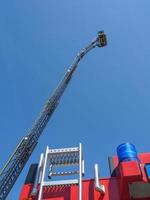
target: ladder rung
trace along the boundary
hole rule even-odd
[[[45,181],[43,184],[43,186],[54,186],[59,185],[57,186],[62,185],[72,185],[80,183],[78,181],[78,179],[70,179],[72,180],[67,180],[53,181]]]
[[[49,149],[48,154],[49,152],[52,156],[52,154],[55,154],[62,153],[60,154],[65,153],[70,153],[68,152],[72,153],[80,151],[79,150],[79,148],[77,147],[72,147],[74,148],[70,148],[56,149]]]
[[[74,175],[79,173],[79,171],[75,170],[77,171],[73,171],[61,172],[57,172],[51,173],[49,174],[50,178],[52,176],[63,176],[70,175]]]

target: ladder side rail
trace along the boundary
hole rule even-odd
[[[1,173],[1,178],[3,174],[4,174],[6,178],[6,174],[8,175],[10,172],[10,170],[9,171],[8,168],[9,166],[9,170],[10,169],[13,167],[14,167],[15,164],[17,159],[19,159],[19,157],[22,157],[22,152],[24,152],[26,148],[27,148],[29,153],[30,148],[31,150],[34,145],[36,141],[35,137],[34,139],[34,135],[33,133],[32,137],[26,138],[24,138],[24,142],[23,140],[15,151],[14,153],[9,160],[9,162],[7,162],[7,164],[3,169]],[[0,188],[4,181],[1,180]],[[44,128],[43,126],[42,128]],[[12,166],[11,164],[12,162]],[[6,171],[7,169],[8,171]],[[27,147],[28,146],[28,149]]]
[[[1,194],[5,184],[3,183],[6,183],[10,176],[13,177],[15,175],[16,171],[14,171],[18,166],[22,166],[22,163],[26,163],[26,156],[28,159],[32,153],[34,149],[37,144],[37,141],[31,140],[31,142],[29,143],[27,143],[27,139],[25,139],[25,143],[21,143],[19,147],[18,148],[18,152],[17,149],[13,157],[13,160],[9,163],[8,168],[4,169],[6,170],[4,171],[3,172],[4,175],[0,182],[0,194]],[[19,170],[21,171],[18,171],[19,174],[22,170]],[[32,146],[31,144],[32,141]]]
[[[79,195],[78,199],[81,200],[82,200],[82,174],[83,176],[82,171],[82,145],[80,142],[79,147],[79,190],[78,195]]]
[[[32,147],[27,145],[26,143],[22,149],[22,152],[18,152],[20,153],[15,157],[14,156],[13,162],[10,163],[10,168],[9,166],[8,171],[5,171],[6,173],[5,177],[2,179],[0,183],[1,183],[0,186],[0,190],[1,192],[1,188],[3,184],[4,180],[6,180],[9,175],[10,173],[11,175],[11,169],[16,168],[15,166],[18,166],[18,162],[21,161],[23,161],[24,156],[32,153],[32,152],[34,148],[34,145],[35,147],[37,143],[34,142],[32,145]]]
[[[15,182],[20,174],[24,166],[28,160],[29,159],[29,155],[31,155],[34,148],[33,147],[32,151],[28,152],[24,151],[22,155],[21,154],[20,158],[16,158],[16,159],[12,164],[8,171],[7,175],[5,177],[2,181],[0,187],[0,200],[2,200],[6,198],[9,192],[13,186]]]
[[[47,145],[46,151],[44,157],[43,170],[42,168],[41,182],[38,196],[38,200],[42,200],[42,196],[44,181],[45,175],[47,163],[48,151],[49,147]]]
[[[14,151],[4,166],[0,173],[0,179],[1,177],[8,165],[14,158],[14,157],[16,154],[18,150],[22,144],[23,142],[24,144],[24,139],[26,138],[23,138],[20,143],[19,143]]]
[[[11,163],[15,161],[16,163],[16,156],[21,154],[20,152],[27,143],[27,139],[29,138],[26,137],[25,136],[17,146],[10,158],[9,158],[7,162],[3,168],[0,173],[0,179],[2,179],[4,173],[5,175],[6,173],[6,171],[9,166],[10,164],[11,166]],[[41,125],[39,121],[37,125],[39,125],[33,128],[37,128],[34,132],[33,129],[31,129],[31,131],[29,135],[29,137],[30,135],[29,139],[34,138],[30,136],[35,135],[34,136],[36,135],[34,133],[38,132],[39,126],[40,125]]]

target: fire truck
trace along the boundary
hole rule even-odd
[[[85,173],[84,166],[84,159],[82,147],[81,143],[76,147],[65,148],[59,149],[51,149],[47,146],[45,153],[41,155],[40,160],[38,164],[32,164],[30,168],[24,184],[21,191],[19,200],[77,200],[128,200],[132,199],[139,200],[150,200],[150,153],[140,153],[138,154],[134,145],[130,143],[123,143],[117,147],[117,155],[108,157],[109,167],[110,173],[110,177],[104,178],[99,177],[99,173],[98,164],[94,164],[94,178],[88,179],[83,178]]]
[[[143,200],[150,199],[150,153],[137,153],[135,146],[133,144],[127,143],[122,144],[117,147],[117,155],[109,157],[110,178],[99,178],[98,165],[94,164],[94,178],[88,179],[84,179],[85,170],[84,169],[84,159],[82,147],[81,143],[75,147],[51,149],[47,146],[45,153],[41,153],[39,164],[32,164],[29,170],[25,183],[22,188],[19,199],[22,200],[76,200],[74,199],[83,200],[128,200],[132,199]],[[24,136],[6,163],[0,173],[0,200],[5,200],[22,171],[36,146],[37,146],[39,138],[58,105],[62,96],[74,74],[77,68],[79,63],[87,53],[96,47],[104,47],[107,43],[105,32],[100,31],[95,39],[78,53],[70,67],[68,69],[58,86],[50,98],[49,98],[40,114],[29,131]]]

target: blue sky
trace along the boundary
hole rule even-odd
[[[31,126],[44,104],[55,88],[76,54],[81,49],[96,36],[97,32],[102,29],[107,33],[108,40],[108,44],[107,48],[101,49],[97,48],[84,58],[63,97],[59,106],[40,139],[37,147],[27,164],[7,199],[11,200],[17,199],[22,186],[30,164],[39,160],[40,153],[45,151],[46,144],[53,148],[58,147],[76,146],[79,142],[83,142],[86,170],[86,177],[93,177],[94,171],[93,167],[95,162],[98,162],[102,176],[109,176],[107,160],[107,155],[112,155],[116,153],[116,147],[123,142],[131,142],[136,145],[138,152],[150,151],[149,141],[150,123],[150,80],[149,76],[150,72],[150,29],[149,24],[150,14],[149,10],[150,4],[149,0],[142,1],[132,0],[121,1],[119,0],[91,0],[70,0],[58,1],[46,0],[42,1],[38,0],[28,0],[24,1],[14,0],[12,1],[4,0],[0,2],[0,66],[1,70],[0,75],[0,124],[1,128],[0,153],[0,167],[2,167],[17,144]]]

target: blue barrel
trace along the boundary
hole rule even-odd
[[[124,144],[120,144],[117,148],[117,153],[119,162],[128,161],[136,160],[139,161],[138,156],[136,149],[134,145],[130,143],[122,143]]]

